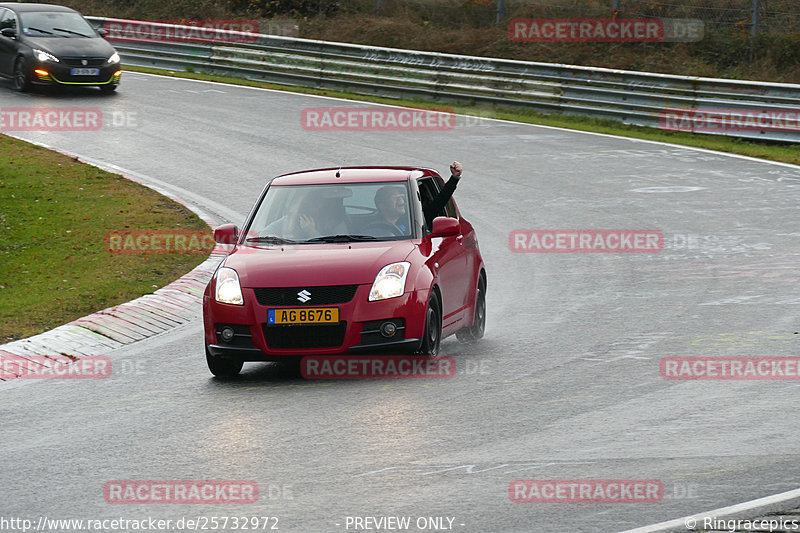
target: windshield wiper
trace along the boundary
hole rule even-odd
[[[28,30],[31,30],[43,33],[52,35],[53,33],[49,31],[34,27],[29,27]]]
[[[83,37],[88,38],[89,36],[71,30],[59,28],[53,28],[53,31],[59,31]]]
[[[324,242],[328,243],[358,241],[371,241],[378,240],[376,237],[368,235],[346,234],[340,234],[336,235],[322,236],[306,240],[305,242]]]
[[[274,244],[294,244],[298,241],[291,240],[275,236],[260,236],[256,237],[247,238],[245,242],[256,242]]]

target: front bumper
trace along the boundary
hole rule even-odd
[[[115,85],[119,83],[121,76],[121,68],[119,63],[98,67],[89,67],[99,69],[99,75],[72,75],[72,69],[77,67],[59,63],[39,62],[32,70],[30,78],[33,83],[39,85],[61,85],[92,86]]]
[[[253,289],[243,288],[244,306],[217,303],[211,294],[209,285],[204,296],[203,306],[205,341],[211,356],[236,358],[245,361],[272,361],[307,355],[331,355],[347,353],[411,353],[419,348],[423,334],[428,291],[410,291],[400,297],[374,302],[367,301],[371,285],[359,285],[353,298],[348,302],[314,307],[335,307],[339,309],[339,323],[330,325],[270,325],[267,320],[268,310],[302,306],[285,306],[263,305],[258,302]],[[395,325],[396,333],[390,337],[381,336],[380,325],[388,321]],[[233,330],[234,336],[227,341],[222,338],[222,330],[227,327]]]

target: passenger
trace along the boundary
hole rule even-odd
[[[402,235],[407,234],[409,229],[409,220],[406,205],[406,201],[407,193],[403,187],[387,185],[381,188],[376,192],[374,200],[378,212],[378,216],[371,224],[382,222],[390,224]]]
[[[449,201],[453,194],[461,177],[463,170],[461,163],[454,161],[450,166],[451,176],[441,191],[433,199],[428,202],[423,202],[423,212],[428,230],[432,229],[433,220],[444,208]]]

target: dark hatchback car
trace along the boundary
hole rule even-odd
[[[121,76],[120,58],[117,52],[79,12],[66,7],[48,4],[24,3],[0,3],[0,76],[13,79],[14,87],[20,91],[29,90],[32,85],[79,86],[97,86],[109,93],[117,88]]]

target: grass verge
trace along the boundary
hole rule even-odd
[[[141,185],[57,153],[0,134],[0,343],[33,335],[110,306],[124,302],[150,292],[176,279],[204,260],[206,255],[168,254],[112,254],[106,248],[105,239],[107,232],[147,229],[210,230],[204,222],[185,207]]]
[[[500,119],[535,124],[663,142],[696,147],[800,165],[800,144],[758,142],[717,135],[664,131],[646,127],[626,125],[614,121],[559,114],[543,114],[528,110],[510,109],[494,106],[470,105],[453,105],[420,100],[396,99],[356,94],[339,91],[280,85],[264,82],[233,77],[194,72],[171,71],[145,67],[126,66],[125,70],[183,78],[203,80],[231,84],[257,87],[301,93],[419,108],[441,110],[444,106],[459,114]]]

